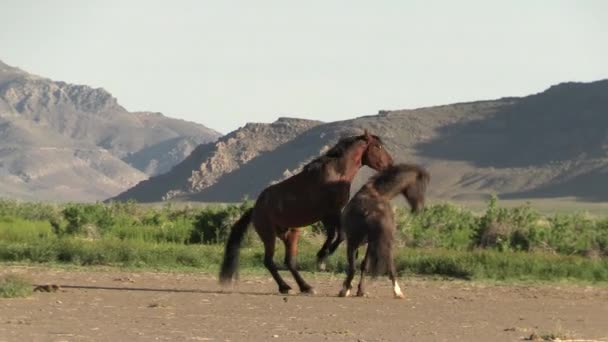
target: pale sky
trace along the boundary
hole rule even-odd
[[[168,116],[198,122],[226,134],[248,122],[272,122],[282,115],[332,121],[377,113],[378,109],[404,109],[466,101],[532,94],[562,81],[590,81],[608,78],[608,1],[330,1],[276,1],[264,0],[248,1],[52,0],[0,0],[0,61],[55,80],[106,88],[130,111],[159,111]]]

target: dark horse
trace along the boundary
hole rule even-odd
[[[327,232],[327,238],[317,256],[319,264],[323,263],[324,259],[333,252],[344,239],[344,235],[340,230],[340,217],[342,209],[349,199],[351,182],[360,168],[365,165],[377,170],[382,170],[393,164],[389,153],[385,150],[379,137],[369,134],[366,130],[364,135],[343,138],[326,153],[307,164],[300,173],[264,189],[257,199],[253,208],[244,213],[232,228],[225,249],[224,258],[220,273],[220,282],[229,283],[237,271],[240,244],[249,224],[253,224],[265,247],[264,264],[278,284],[280,293],[287,293],[291,288],[278,273],[277,267],[273,260],[275,250],[276,236],[281,239],[285,246],[285,264],[295,279],[301,291],[307,293],[314,293],[312,287],[306,283],[297,270],[295,260],[300,229],[295,229],[321,220]]]
[[[346,206],[342,215],[342,221],[347,241],[347,255],[348,265],[347,276],[339,296],[344,297],[349,296],[352,287],[351,283],[355,274],[355,264],[357,251],[359,247],[367,242],[368,245],[365,256],[361,264],[361,278],[358,289],[357,296],[365,296],[364,283],[365,272],[369,272],[374,276],[388,272],[393,285],[394,294],[396,298],[403,298],[403,294],[396,280],[396,274],[392,250],[394,235],[396,228],[393,211],[390,200],[401,193],[407,199],[412,211],[417,213],[423,209],[426,189],[430,179],[428,172],[418,165],[399,164],[390,167],[371,178],[357,193]]]

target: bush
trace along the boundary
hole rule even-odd
[[[172,221],[164,221],[155,223],[153,222],[145,222],[141,225],[114,225],[105,235],[115,237],[121,240],[140,240],[148,242],[152,242],[161,243],[166,242],[170,243],[185,244],[190,240],[193,230],[193,221],[182,218]]]
[[[446,248],[458,250],[465,250],[471,247],[472,243],[472,238],[475,233],[475,229],[478,220],[472,213],[448,204],[443,204],[429,207],[419,214],[413,215],[404,209],[397,210],[396,218],[398,229],[405,245],[409,247],[424,248]]]
[[[226,242],[226,241],[231,228],[234,224],[247,210],[251,208],[252,204],[248,202],[244,202],[239,205],[232,205],[208,207],[201,211],[194,219],[194,228],[188,243],[223,244]],[[251,241],[251,234],[247,234],[244,244],[249,245]]]
[[[548,219],[550,225],[550,229],[539,230],[535,236],[539,242],[545,244],[554,251],[561,254],[575,254],[584,255],[593,250],[600,250],[601,233],[598,228],[597,223],[593,221],[581,214],[568,215],[562,214],[557,214]],[[605,248],[602,252],[606,252]]]
[[[55,236],[52,226],[48,221],[29,221],[21,218],[9,217],[0,217],[0,241],[25,242],[31,241],[37,239],[45,239],[54,238]]]
[[[497,196],[492,196],[489,202],[485,214],[480,218],[478,227],[475,236],[476,246],[484,248],[494,247],[500,250],[529,250],[531,246],[529,239],[530,231],[536,228],[541,215],[527,204],[523,206],[511,209],[503,208],[499,208],[497,204]]]
[[[0,277],[0,298],[5,298],[26,297],[32,294],[33,289],[31,283],[24,279],[20,277],[13,275],[8,275],[6,276]]]
[[[423,213],[412,215],[404,208],[396,209],[397,237],[401,243],[395,251],[397,270],[402,274],[427,274],[468,279],[526,279],[549,280],[569,278],[591,281],[608,281],[608,219],[596,219],[583,214],[561,214],[542,216],[528,205],[510,209],[498,207],[497,197],[493,197],[482,215],[448,204],[429,206]],[[223,246],[232,226],[253,203],[245,202],[238,205],[175,208],[170,204],[157,208],[126,202],[83,204],[72,203],[60,206],[0,200],[0,261],[51,263],[55,262],[82,265],[116,265],[142,267],[195,267],[215,270],[221,262]],[[314,223],[311,228],[304,228],[298,260],[301,270],[316,270],[316,255],[325,233],[320,223]],[[263,247],[242,248],[240,268],[262,268]],[[328,270],[343,272],[346,267],[345,254],[339,251],[327,261]],[[249,229],[244,243],[246,247],[252,245],[256,235],[253,229]],[[279,246],[276,258],[282,264],[283,252]]]
[[[59,220],[61,216],[60,209],[58,205],[33,202],[22,202],[14,200],[4,199],[0,199],[0,217],[9,217],[18,218],[26,220],[39,221],[46,221]]]

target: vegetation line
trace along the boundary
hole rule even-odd
[[[592,282],[608,282],[608,219],[591,217],[583,213],[543,216],[528,205],[510,209],[498,207],[497,199],[493,198],[482,215],[474,215],[471,211],[449,204],[431,206],[420,215],[412,215],[402,209],[397,210],[399,248],[396,257],[398,272],[402,275],[434,275],[467,279],[552,281],[577,280]],[[206,206],[202,208],[166,206],[162,208],[152,208],[131,202],[102,204],[75,204],[58,205],[0,200],[0,261],[9,262],[53,263],[69,265],[103,265],[150,268],[193,268],[216,273],[223,254],[223,244],[231,225],[251,204]],[[321,226],[315,225],[304,229],[298,262],[300,270],[315,272],[315,255],[323,239]],[[261,270],[263,248],[251,228],[245,238],[242,258],[240,262],[242,270]],[[342,248],[329,259],[328,270],[342,273],[345,268],[345,256]],[[282,255],[277,255],[277,262],[282,264]]]

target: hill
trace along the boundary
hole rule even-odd
[[[169,172],[143,181],[115,198],[117,200],[135,199],[142,202],[157,201],[186,197],[205,191],[217,184],[230,183],[238,187],[242,182],[251,182],[254,187],[259,183],[259,179],[248,177],[234,182],[224,178],[228,175],[239,174],[242,169],[266,155],[272,155],[277,148],[289,142],[299,135],[321,122],[301,119],[280,118],[275,122],[270,124],[250,123],[239,129],[218,139],[218,141],[198,146],[191,155]],[[239,189],[235,188],[230,194],[220,195],[214,200],[228,199],[232,200],[235,196],[242,196]],[[256,177],[264,178],[266,169],[262,167],[255,169]]]
[[[28,73],[18,68],[9,66],[0,61],[0,175],[0,193],[5,197],[25,199],[69,201],[81,201],[100,200],[119,193],[152,175],[168,171],[174,165],[182,161],[199,144],[215,140],[221,134],[202,125],[166,117],[159,113],[131,113],[124,109],[110,93],[103,89],[55,81]]]
[[[254,130],[244,127],[230,134],[230,149],[226,149],[226,140],[220,139],[219,143],[199,146],[192,155],[170,172],[141,183],[116,198],[121,199],[132,198],[146,203],[166,199],[212,201],[237,201],[246,196],[253,198],[265,187],[298,171],[300,167],[332,145],[342,136],[360,133],[364,127],[386,140],[387,147],[397,161],[414,162],[427,166],[432,175],[430,194],[433,198],[455,200],[479,200],[488,198],[491,193],[498,193],[502,198],[573,197],[588,201],[608,201],[608,183],[604,181],[608,172],[608,80],[587,83],[562,83],[537,94],[524,97],[507,97],[495,100],[455,104],[409,110],[382,110],[377,114],[339,122],[316,123],[287,139],[279,138],[272,129]],[[369,169],[359,173],[353,185],[353,190],[359,187],[371,173]],[[255,146],[251,142],[274,140],[278,144]],[[218,161],[231,167],[213,167]],[[250,157],[241,158],[242,153]]]

